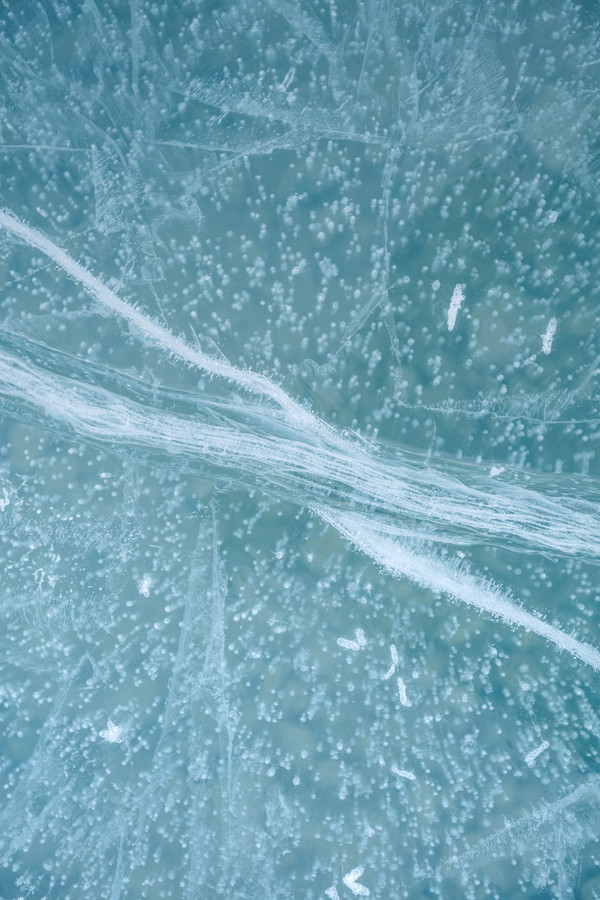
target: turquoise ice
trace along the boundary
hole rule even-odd
[[[0,429],[0,797],[0,898],[278,899],[600,897],[598,561],[600,557],[599,370],[600,21],[592,4],[363,2],[173,3],[5,2],[0,17]]]

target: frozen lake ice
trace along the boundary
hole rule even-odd
[[[502,8],[490,2],[190,2],[2,2],[0,18],[0,536],[0,896],[3,900],[352,898],[600,898],[600,616],[597,572],[600,558],[599,402],[600,310],[600,20],[594,4],[519,1]]]

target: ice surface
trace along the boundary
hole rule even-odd
[[[5,2],[0,12],[0,412],[0,717],[0,898],[275,899],[600,897],[598,565],[600,561],[599,378],[600,21],[591,4],[364,2],[107,3]]]

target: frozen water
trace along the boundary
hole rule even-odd
[[[4,2],[0,16],[0,411],[0,672],[0,898],[278,899],[600,897],[598,564],[600,560],[599,375],[600,20],[592,3],[362,2],[107,3]]]

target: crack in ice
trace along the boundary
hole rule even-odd
[[[50,427],[116,452],[133,447],[158,464],[163,456],[181,468],[196,471],[208,466],[250,487],[256,486],[309,508],[387,572],[472,606],[502,621],[535,633],[600,671],[600,651],[527,611],[491,581],[472,573],[464,563],[443,559],[431,550],[432,543],[466,536],[466,543],[474,540],[503,541],[508,537],[522,546],[563,554],[578,554],[596,561],[600,556],[600,522],[596,505],[566,502],[496,480],[494,493],[465,485],[443,472],[387,460],[347,439],[291,398],[283,389],[264,376],[208,356],[119,297],[47,237],[0,210],[0,225],[16,238],[44,253],[88,291],[98,302],[126,320],[151,345],[158,346],[180,360],[278,404],[276,411],[237,402],[216,404],[200,398],[190,416],[178,415],[116,394],[97,385],[77,382],[30,363],[24,355],[0,349],[0,391],[5,409],[28,421],[50,420]]]

